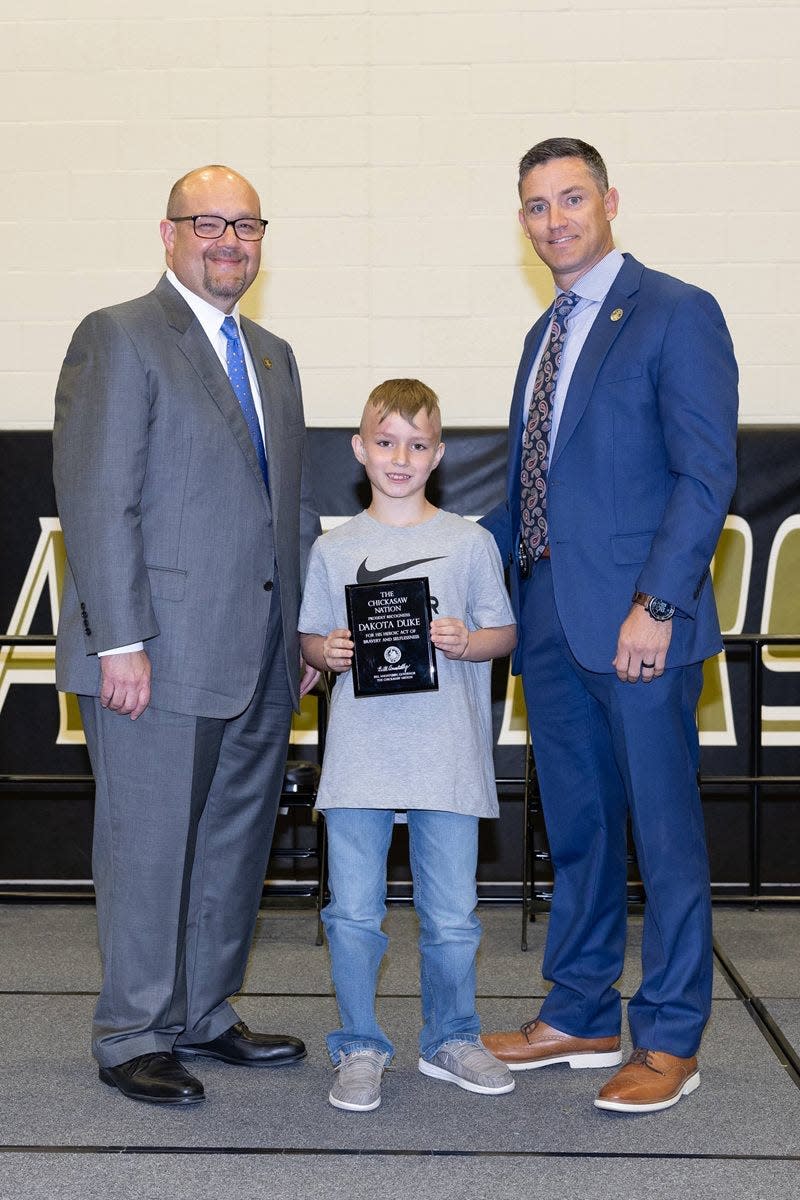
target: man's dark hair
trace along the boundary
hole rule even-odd
[[[586,165],[603,195],[609,189],[607,169],[601,155],[593,146],[578,139],[570,138],[550,138],[534,145],[520,160],[518,185],[520,188],[526,175],[534,168],[555,159],[574,157],[581,159]]]

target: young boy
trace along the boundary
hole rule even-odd
[[[418,1068],[424,1074],[488,1096],[513,1090],[512,1074],[481,1044],[475,1002],[475,960],[480,937],[475,880],[479,818],[499,815],[492,761],[489,660],[510,653],[517,636],[496,545],[481,527],[431,505],[424,486],[444,453],[438,397],[417,379],[385,381],[371,392],[352,446],[371,483],[372,499],[368,509],[318,539],[312,550],[300,619],[302,654],[317,669],[337,672],[317,806],[326,812],[331,900],[323,913],[342,1028],[325,1039],[338,1074],[328,1098],[336,1108],[365,1112],[379,1107],[382,1072],[393,1054],[393,1046],[376,1020],[375,999],[378,971],[388,940],[380,928],[386,911],[386,863],[396,809],[407,813],[415,905],[420,923],[422,1027]],[[346,583],[428,576],[433,614],[431,637],[437,651],[439,690],[355,697],[350,669],[354,652],[344,604]]]

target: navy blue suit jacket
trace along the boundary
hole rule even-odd
[[[588,670],[611,673],[619,631],[635,589],[664,598],[678,606],[666,666],[673,667],[699,661],[721,650],[720,630],[708,570],[735,485],[738,375],[731,339],[717,301],[701,289],[645,267],[628,254],[600,310],[577,362],[566,397],[549,469],[547,507],[552,572],[558,615],[575,658]],[[520,519],[520,460],[525,387],[536,352],[553,313],[550,308],[527,334],[515,385],[510,417],[507,498],[480,522],[493,533],[511,572],[512,601],[519,620],[519,578],[516,560]],[[518,669],[525,630],[521,628],[514,668]]]

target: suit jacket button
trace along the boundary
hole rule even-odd
[[[268,592],[273,589],[273,581],[269,580],[269,581],[264,582],[263,586],[264,590]]]
[[[87,625],[85,628],[85,632],[87,636],[91,636],[91,630]]]

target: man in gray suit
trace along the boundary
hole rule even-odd
[[[149,295],[90,314],[75,332],[62,369],[55,401],[54,477],[68,560],[57,648],[57,686],[78,695],[96,786],[93,868],[104,978],[94,1020],[93,1047],[102,1080],[133,1099],[183,1105],[204,1099],[203,1086],[179,1061],[205,1056],[245,1066],[285,1065],[306,1055],[299,1039],[251,1032],[227,999],[240,989],[256,917],[282,782],[292,710],[317,677],[300,663],[297,629],[301,571],[320,526],[311,499],[302,402],[296,364],[289,345],[238,314],[238,302],[258,273],[264,228],[258,195],[246,179],[224,166],[208,166],[191,172],[174,184],[161,228],[168,271]]]

